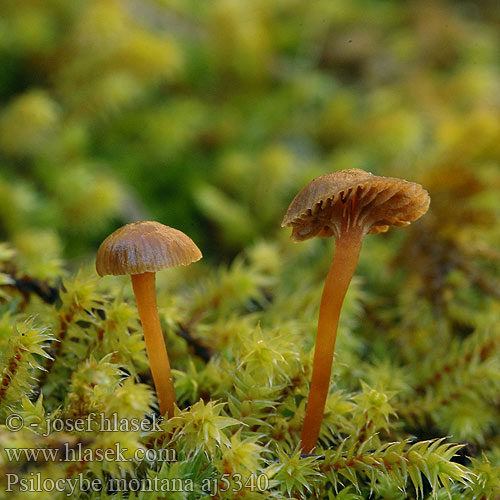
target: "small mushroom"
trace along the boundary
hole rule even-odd
[[[320,306],[311,383],[301,438],[302,452],[309,453],[316,447],[328,392],[339,317],[343,301],[357,264],[364,237],[368,234],[375,234],[387,231],[390,225],[406,226],[426,213],[430,202],[429,194],[418,184],[397,178],[376,176],[359,169],[350,169],[320,176],[309,183],[292,201],[282,222],[282,227],[292,226],[291,239],[296,242],[315,237],[323,238],[334,236],[336,241],[335,254],[325,283]]]
[[[143,330],[147,353],[162,415],[173,416],[176,399],[169,361],[158,314],[155,287],[155,272],[165,268],[190,264],[202,258],[201,251],[189,237],[180,231],[153,221],[143,221],[126,225],[118,229],[105,239],[98,249],[96,261],[96,270],[100,276],[130,274]]]

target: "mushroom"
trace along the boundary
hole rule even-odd
[[[292,226],[291,239],[296,242],[316,237],[324,238],[334,236],[336,241],[335,254],[324,286],[319,313],[311,384],[301,436],[302,453],[310,453],[315,447],[318,439],[328,391],[338,324],[342,303],[355,270],[365,235],[386,232],[390,226],[406,226],[426,213],[430,202],[429,194],[419,184],[396,178],[376,176],[359,169],[350,169],[320,176],[309,183],[292,201],[282,222],[282,227]]]
[[[201,259],[202,255],[200,250],[190,238],[182,232],[154,221],[143,221],[125,225],[114,232],[103,241],[98,250],[96,260],[96,270],[100,276],[130,274],[144,335],[147,353],[162,415],[173,416],[176,399],[169,361],[158,314],[155,289],[155,272],[165,268],[190,264]]]

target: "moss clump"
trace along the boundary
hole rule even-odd
[[[298,447],[312,365],[311,350],[323,273],[328,265],[328,248],[320,242],[311,245],[267,242],[252,247],[228,268],[200,264],[195,274],[191,268],[170,269],[168,280],[159,275],[159,309],[174,372],[180,407],[173,419],[160,422],[140,328],[128,282],[120,277],[96,278],[93,271],[83,269],[75,276],[66,278],[58,288],[58,301],[51,303],[37,291],[22,295],[15,282],[16,253],[4,246],[2,299],[3,317],[0,327],[2,348],[1,443],[2,489],[8,488],[7,478],[20,478],[9,498],[24,498],[20,480],[86,479],[102,486],[101,492],[78,490],[74,498],[124,498],[126,488],[130,497],[158,498],[177,481],[177,498],[210,498],[216,490],[219,498],[418,498],[473,498],[497,494],[499,478],[493,479],[498,457],[495,411],[498,400],[498,356],[493,356],[498,327],[489,324],[487,311],[463,340],[449,334],[454,318],[436,317],[416,281],[385,268],[386,279],[399,294],[390,301],[387,282],[379,290],[369,273],[363,273],[378,247],[368,247],[361,259],[360,272],[348,294],[341,321],[338,358],[316,455],[302,458]],[[23,448],[65,450],[61,457],[20,455],[15,461],[10,450]],[[12,413],[25,421],[19,432],[8,431]],[[449,338],[446,351],[430,340],[438,335]],[[106,433],[103,424],[114,420],[123,426]],[[67,427],[77,420],[86,422],[84,430]],[[94,459],[99,450],[111,450],[103,461]],[[67,423],[56,433],[53,422],[59,419]],[[420,312],[403,307],[410,299]],[[87,453],[85,459],[73,461],[76,452]],[[142,422],[142,427],[132,428],[130,422]],[[264,266],[261,255],[271,256]],[[69,490],[57,493],[62,499]],[[412,239],[414,229],[406,229]]]

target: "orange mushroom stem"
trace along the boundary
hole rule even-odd
[[[343,301],[356,268],[362,245],[363,235],[359,228],[353,228],[341,233],[337,239],[334,257],[325,282],[320,306],[313,364],[313,370],[309,395],[301,438],[303,453],[310,453],[316,445],[318,439],[328,392],[339,319]]]
[[[144,273],[131,275],[132,284],[137,304],[138,311],[142,325],[147,354],[149,361],[154,383],[156,388],[161,414],[170,416],[174,416],[174,409],[176,402],[175,390],[167,350],[164,341],[157,306],[155,285],[156,277],[154,272],[146,272]]]

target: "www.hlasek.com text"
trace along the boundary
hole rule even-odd
[[[40,460],[47,462],[100,462],[104,461],[123,462],[173,462],[177,461],[175,449],[169,448],[156,449],[142,448],[137,448],[129,453],[129,449],[121,446],[119,442],[108,448],[85,448],[82,443],[77,443],[73,447],[66,441],[61,447],[55,448],[5,448],[5,454],[9,462],[37,462]]]

